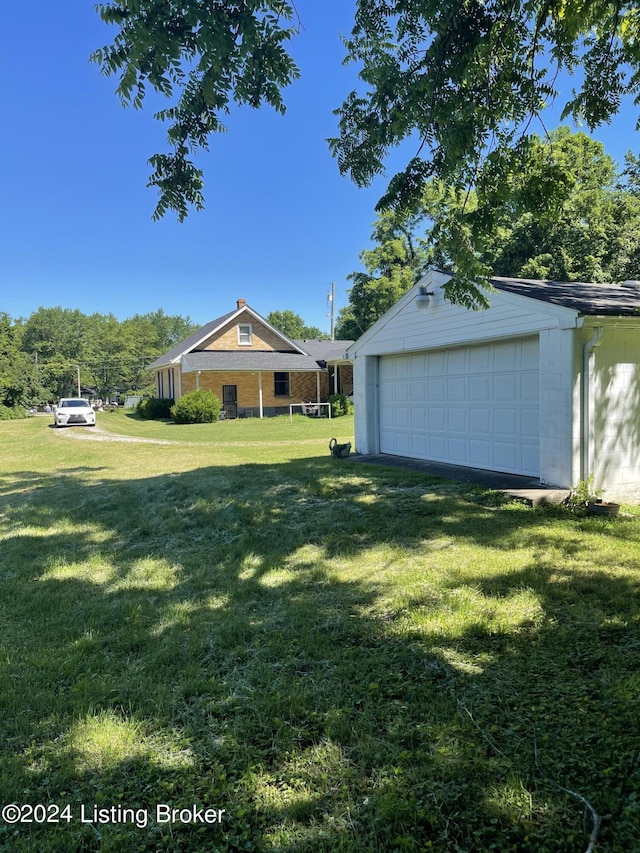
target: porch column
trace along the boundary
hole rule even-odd
[[[196,372],[196,390],[199,390],[200,388],[200,377],[201,371],[199,370],[197,371]]]
[[[321,391],[320,372],[317,372],[316,375],[317,397],[317,402],[320,403],[321,401]]]
[[[258,373],[258,379],[259,401],[259,416],[262,420],[263,416],[263,398],[262,377],[262,373],[260,370]]]

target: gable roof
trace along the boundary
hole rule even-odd
[[[548,303],[572,309],[584,315],[591,316],[640,316],[640,283],[636,282],[625,284],[571,282],[562,282],[516,278],[494,277],[490,281],[496,289],[517,294]]]
[[[236,310],[211,321],[200,328],[178,344],[152,362],[147,369],[153,369],[168,365],[179,361],[181,356],[194,348],[213,333],[230,319],[240,311]]]
[[[326,362],[346,360],[346,350],[354,341],[343,341],[291,340],[245,303],[240,305],[237,309],[213,320],[201,327],[185,339],[152,362],[147,368],[153,370],[183,362],[185,371],[196,370],[233,370],[298,371],[317,371],[325,366]],[[292,351],[287,352],[269,351],[231,351],[199,350],[200,346],[215,333],[243,313],[248,313],[278,336]]]
[[[295,340],[294,343],[317,361],[327,362],[336,361],[347,360],[346,351],[354,342],[350,340],[337,340],[332,341],[320,340]]]
[[[489,280],[498,292],[488,294],[490,305],[486,311],[472,311],[448,301],[444,295],[444,288],[452,275],[442,270],[431,269],[408,291],[349,348],[348,355],[352,359],[361,354],[371,355],[430,347],[458,346],[473,341],[514,335],[535,334],[544,328],[567,328],[581,326],[585,317],[607,317],[614,323],[623,322],[640,326],[640,288],[629,284],[569,283],[518,278],[496,277]],[[415,299],[425,285],[433,296],[426,312],[418,310]],[[421,322],[428,317],[428,323]]]
[[[307,354],[298,345],[274,327],[264,318],[246,304],[242,304],[235,310],[213,320],[201,327],[185,339],[152,362],[147,369],[152,370],[178,363],[182,357],[197,349],[206,340],[217,331],[236,317],[244,313],[248,313],[258,321],[263,324],[281,338],[283,342],[289,345],[302,354]]]

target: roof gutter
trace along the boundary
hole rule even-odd
[[[602,342],[604,330],[602,326],[596,326],[593,337],[584,345],[583,352],[582,412],[582,458],[581,462],[582,480],[587,481],[591,475],[591,420],[591,356],[593,352]]]

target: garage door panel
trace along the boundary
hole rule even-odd
[[[485,441],[474,439],[470,439],[469,444],[469,464],[471,467],[490,468],[492,464],[491,449],[490,441]]]
[[[381,447],[387,448],[384,452],[394,455],[398,455],[395,443],[396,434],[394,430],[385,429],[381,427],[380,432],[380,439]]]
[[[436,350],[428,353],[428,360],[427,369],[430,374],[441,375],[446,373],[447,361],[446,350]]]
[[[463,408],[452,408],[448,410],[448,430],[451,432],[467,432],[467,409]]]
[[[455,464],[468,465],[467,448],[467,441],[461,438],[459,439],[450,437],[447,441],[447,454],[450,461]]]
[[[482,407],[475,407],[469,409],[469,429],[472,434],[490,434],[492,429],[492,410]]]
[[[426,428],[428,420],[427,408],[417,406],[411,409],[411,425],[413,429],[423,430]]]
[[[539,473],[539,444],[537,443],[530,444],[522,443],[520,447],[522,462],[522,473],[525,474],[535,475]]]
[[[447,398],[448,402],[462,402],[466,400],[468,394],[466,381],[464,377],[458,378],[451,378],[447,380]]]
[[[519,365],[518,356],[520,349],[517,342],[501,342],[493,345],[494,349],[494,356],[493,365],[495,370],[515,370]]]
[[[393,428],[395,424],[395,407],[389,406],[381,407],[380,416],[380,424],[381,440],[383,432],[387,434],[389,429]]]
[[[497,470],[510,471],[514,471],[518,464],[518,446],[514,443],[499,441],[494,442],[494,465]]]
[[[429,379],[427,385],[428,394],[427,398],[431,404],[438,401],[443,401],[446,399],[445,386],[445,380],[440,378],[436,379]]]
[[[510,374],[501,374],[495,377],[493,383],[494,387],[493,398],[496,402],[509,402],[518,400],[519,396],[520,376],[514,372]]]
[[[395,374],[398,377],[405,377],[409,375],[409,370],[410,356],[406,355],[399,355],[394,358],[395,366],[394,364]]]
[[[410,388],[408,380],[398,379],[396,375],[395,382],[395,398],[396,402],[410,402]]]
[[[429,438],[429,450],[430,456],[426,458],[432,458],[438,461],[442,461],[446,459],[446,438],[443,436],[437,436],[431,435]]]
[[[390,358],[382,358],[379,363],[379,379],[381,383],[388,383],[395,377],[395,360]]]
[[[487,372],[492,366],[493,357],[491,345],[479,345],[472,348],[471,355],[471,362],[469,366],[470,372]]]
[[[428,439],[426,435],[418,435],[414,434],[412,438],[412,451],[411,456],[414,456],[418,458],[424,458],[428,453]]]
[[[539,472],[539,350],[537,338],[531,338],[380,358],[380,444],[382,452],[535,476]]]
[[[447,365],[447,371],[449,374],[453,374],[457,373],[466,375],[469,371],[468,366],[468,350],[465,348],[448,350]]]
[[[398,455],[402,455],[411,456],[411,442],[410,435],[403,433],[397,435],[396,443]]]
[[[395,426],[401,429],[405,429],[410,426],[411,416],[411,412],[410,407],[398,406],[395,411]]]
[[[469,397],[471,401],[486,402],[491,399],[491,378],[488,376],[482,376],[474,375],[469,377]]]
[[[515,436],[519,434],[520,420],[518,409],[496,409],[494,412],[494,435],[503,436]]]
[[[420,377],[424,377],[428,367],[428,354],[414,354],[411,359],[410,364],[410,372],[411,376]]]
[[[417,404],[426,401],[427,397],[426,389],[424,380],[412,380],[410,387],[410,397],[412,404]]]
[[[444,431],[446,427],[447,409],[440,407],[433,407],[428,409],[428,424],[430,430],[439,430]]]
[[[533,370],[537,371],[539,368],[539,345],[538,340],[534,338],[524,339],[521,342],[521,368],[528,370]]]

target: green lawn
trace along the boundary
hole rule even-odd
[[[99,415],[97,429],[53,430],[45,418],[0,423],[0,803],[46,807],[18,813],[36,822],[0,822],[0,851],[70,851],[351,851],[532,851],[585,851],[595,837],[598,851],[640,851],[640,527],[637,514],[606,521],[532,509],[486,492],[410,472],[334,460],[326,449],[330,438],[352,439],[353,419],[315,420],[301,417],[232,422],[190,427],[144,421],[119,413]]]

